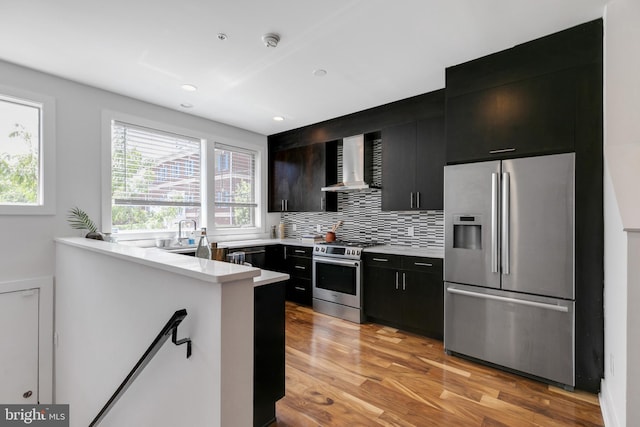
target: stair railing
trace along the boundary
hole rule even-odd
[[[97,426],[129,387],[151,360],[170,336],[175,345],[187,344],[187,358],[191,357],[192,349],[192,344],[189,338],[177,340],[177,328],[187,315],[186,309],[181,309],[174,313],[136,364],[97,415],[89,425],[89,427]]]

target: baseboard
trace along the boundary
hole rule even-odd
[[[605,380],[602,380],[601,385],[601,391],[599,395],[599,399],[601,410],[602,415],[605,427],[624,427],[619,423],[617,415],[614,409],[613,400],[608,388]]]

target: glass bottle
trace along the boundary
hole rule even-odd
[[[203,227],[201,230],[199,242],[196,251],[195,256],[201,258],[207,259],[211,260],[211,251],[207,237],[206,231],[206,227]]]

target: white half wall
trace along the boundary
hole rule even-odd
[[[103,420],[101,427],[152,426],[156,427],[195,426],[225,427],[230,426],[251,426],[253,418],[253,332],[254,290],[252,277],[222,283],[210,282],[127,259],[123,256],[109,256],[86,248],[57,243],[56,251],[56,330],[58,342],[55,348],[55,403],[70,404],[70,427],[84,427],[90,423],[141,357],[176,310],[186,308],[187,316],[178,328],[177,339],[191,337],[193,348],[192,358],[186,359],[187,345],[175,346],[168,339]],[[199,260],[210,265],[214,261]]]
[[[0,61],[1,85],[54,97],[56,106],[56,215],[18,216],[0,215],[0,233],[4,247],[0,262],[0,281],[16,280],[42,276],[52,276],[54,272],[54,237],[81,236],[81,232],[71,229],[66,222],[67,211],[76,205],[85,210],[97,224],[101,224],[101,123],[103,110],[110,110],[212,135],[224,140],[243,141],[247,143],[267,147],[266,136],[150,104],[9,63]]]

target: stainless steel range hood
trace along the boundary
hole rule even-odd
[[[365,190],[373,187],[368,184],[371,182],[373,153],[372,152],[372,144],[365,141],[364,134],[343,138],[342,163],[342,182],[330,186],[324,187],[320,190],[327,192],[343,192]]]

